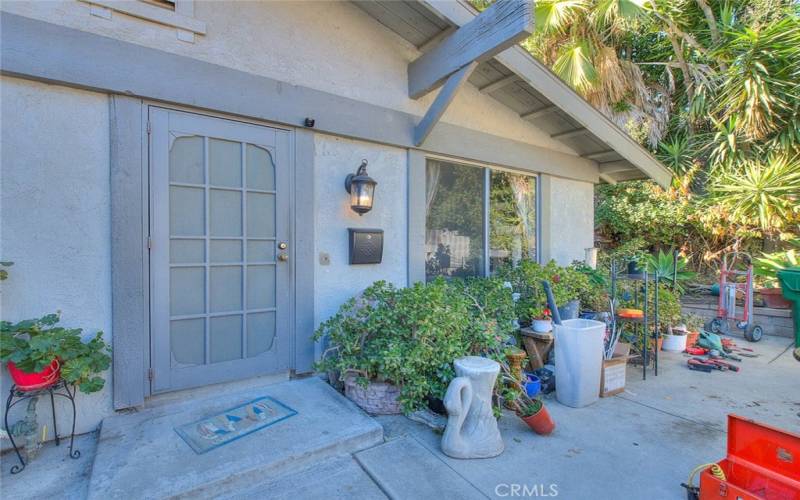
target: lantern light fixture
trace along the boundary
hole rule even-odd
[[[350,201],[351,209],[361,216],[371,210],[373,206],[374,192],[377,182],[367,174],[367,169],[368,161],[363,159],[355,174],[348,174],[345,180],[345,189],[350,195]]]

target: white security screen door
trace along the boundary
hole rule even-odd
[[[289,188],[291,132],[207,116],[150,107],[151,278],[151,338],[152,392],[160,392],[186,388],[288,370],[290,353],[289,302]]]

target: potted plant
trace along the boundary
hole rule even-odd
[[[758,293],[762,298],[766,306],[772,308],[787,309],[791,307],[791,303],[783,297],[777,276],[777,272],[786,268],[800,265],[800,238],[796,238],[787,242],[790,248],[786,250],[772,253],[766,253],[754,260],[754,272],[764,286],[758,289]]]
[[[110,365],[110,348],[102,338],[103,332],[98,332],[87,342],[82,341],[82,329],[58,326],[60,314],[56,313],[14,324],[6,321],[0,322],[0,360],[6,362],[8,371],[18,388],[22,390],[31,390],[46,387],[64,379],[67,383],[77,385],[82,392],[90,393],[102,390],[105,381],[99,374],[108,369]]]
[[[547,435],[553,432],[555,425],[547,409],[539,398],[526,398],[522,398],[518,405],[517,415],[536,433],[542,435]]]
[[[685,323],[687,332],[686,347],[693,347],[696,343],[699,337],[699,333],[704,324],[703,318],[695,314],[689,313],[684,318],[684,323]]]
[[[531,327],[535,332],[542,333],[546,333],[552,331],[552,322],[550,309],[546,307],[535,307],[530,310],[531,323]]]
[[[686,325],[682,324],[674,326],[668,328],[666,333],[662,334],[663,342],[660,348],[666,351],[677,352],[683,352],[686,348],[688,331]]]

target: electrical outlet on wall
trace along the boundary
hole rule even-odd
[[[319,257],[319,264],[325,266],[330,265],[330,256],[328,253],[324,252],[320,252]]]

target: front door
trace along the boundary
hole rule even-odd
[[[150,127],[151,340],[152,392],[163,392],[288,370],[290,355],[289,304],[289,175],[292,169],[290,152],[291,136],[290,131],[153,107],[149,111]]]

